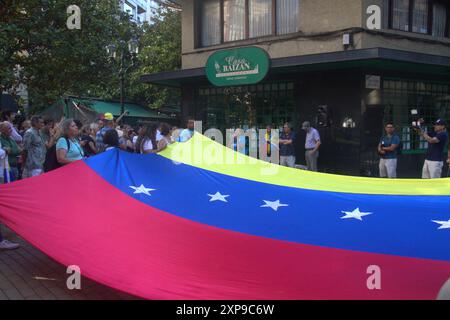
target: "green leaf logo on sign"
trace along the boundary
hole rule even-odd
[[[229,86],[255,84],[263,80],[267,74],[269,69],[269,56],[266,51],[257,47],[248,47],[244,48],[239,48],[231,50],[224,50],[213,53],[208,59],[206,66],[206,73],[209,80],[214,86]]]

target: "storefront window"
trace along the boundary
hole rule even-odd
[[[383,98],[385,107],[384,116],[384,121],[393,121],[397,128],[397,132],[401,137],[403,144],[403,149],[405,154],[412,153],[424,153],[428,146],[427,142],[423,139],[411,128],[412,121],[416,121],[415,117],[423,117],[427,126],[431,131],[433,121],[439,118],[450,119],[450,84],[424,81],[420,81],[396,79],[385,79],[383,82]],[[419,112],[418,116],[411,115],[411,109],[415,109]]]
[[[265,128],[269,123],[281,128],[284,122],[298,123],[295,110],[294,87],[294,83],[290,82],[274,82],[261,85],[234,87],[225,88],[220,92],[213,92],[213,88],[199,88],[196,104],[201,110],[203,119],[206,123],[207,128],[216,128],[223,131],[233,128]]]
[[[224,41],[232,41],[241,40],[245,38],[245,0],[224,0]]]
[[[299,12],[299,0],[278,0],[277,3],[277,34],[287,34],[297,32],[299,24],[298,20]]]
[[[202,46],[208,46],[218,44],[221,42],[220,12],[220,0],[205,0],[201,2],[201,42]]]

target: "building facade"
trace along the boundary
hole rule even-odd
[[[154,1],[150,0],[120,0],[120,6],[122,11],[127,12],[131,15],[133,20],[138,23],[150,22],[153,10],[157,9],[158,4]]]
[[[305,134],[300,130],[302,121],[309,121],[320,131],[323,142],[319,163],[320,171],[341,174],[378,176],[378,156],[376,150],[385,122],[393,120],[403,143],[403,150],[399,160],[398,172],[400,177],[419,177],[427,145],[410,127],[414,118],[410,110],[416,109],[429,125],[437,118],[450,119],[450,2],[436,0],[185,0],[180,2],[182,6],[182,70],[141,76],[144,82],[176,87],[182,89],[182,111],[185,118],[192,117],[203,121],[203,127],[229,128],[250,127],[262,128],[271,123],[279,127],[288,120],[298,134],[297,145],[297,162],[304,165],[303,148]],[[218,87],[207,80],[205,65],[212,54],[225,50],[231,50],[256,46],[266,51],[270,59],[270,70],[263,80],[255,84]],[[320,106],[325,106],[327,120],[324,122],[318,112]]]

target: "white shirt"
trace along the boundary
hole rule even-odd
[[[192,137],[194,133],[193,129],[192,131],[188,129],[184,129],[181,133],[178,140],[180,142],[185,142],[192,138]]]
[[[144,142],[142,150],[144,151],[144,152],[149,150],[153,150],[153,145],[151,139],[149,139]]]
[[[12,130],[11,137],[15,142],[20,143],[21,143],[23,139],[21,135],[17,132],[16,128],[14,127],[12,123],[8,122]]]
[[[164,137],[160,134],[162,133],[158,130],[157,129],[156,136],[156,142],[158,142]]]
[[[3,170],[6,168],[4,167],[9,168],[8,157],[5,150],[3,149],[2,148],[1,143],[0,142],[0,174],[2,178],[3,176]]]
[[[318,131],[314,128],[311,127],[310,131],[307,133],[306,138],[305,145],[305,149],[314,149],[316,146],[317,142],[321,141],[320,140],[320,135]]]

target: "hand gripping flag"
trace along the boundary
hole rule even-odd
[[[432,180],[388,180],[341,176],[309,172],[277,166],[249,158],[224,147],[196,133],[189,142],[173,144],[159,155],[139,155],[112,150],[84,161],[80,161],[38,177],[0,186],[0,220],[37,247],[62,264],[79,266],[83,275],[111,287],[148,299],[435,299],[444,283],[450,278],[450,179]]]

